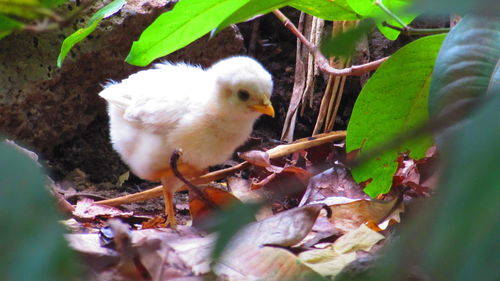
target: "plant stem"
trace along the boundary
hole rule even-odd
[[[319,50],[315,45],[308,41],[305,37],[297,28],[282,12],[278,10],[274,10],[273,13],[283,24],[286,27],[302,42],[302,44],[308,48],[309,52],[311,52],[315,58],[315,62],[319,69],[324,72],[333,76],[359,76],[376,69],[386,60],[389,58],[385,57],[378,60],[361,65],[357,65],[346,68],[340,69],[332,68],[328,60]]]

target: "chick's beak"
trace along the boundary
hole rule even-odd
[[[274,118],[275,117],[275,113],[274,109],[272,105],[268,100],[267,102],[263,104],[253,105],[250,106],[250,109],[254,111],[259,112],[263,114],[268,115]]]

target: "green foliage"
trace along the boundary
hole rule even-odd
[[[419,39],[403,47],[390,57],[374,74],[362,90],[356,102],[347,130],[346,148],[348,152],[359,149],[361,155],[382,144],[387,142],[403,131],[415,128],[427,119],[428,112],[427,103],[431,75],[435,60],[445,35],[435,35]],[[364,190],[367,194],[373,197],[388,192],[392,183],[392,178],[397,168],[396,158],[400,152],[409,152],[414,159],[422,158],[432,141],[428,138],[412,140],[399,148],[386,152],[375,159],[368,161],[352,170],[353,177],[358,182],[372,180]]]
[[[230,241],[238,231],[251,222],[255,221],[255,215],[258,210],[261,206],[258,204],[245,204],[237,202],[228,209],[224,211],[219,213],[216,217],[218,220],[213,229],[218,231],[218,237],[215,244],[213,252],[212,251],[213,260],[217,261],[227,245],[228,241]]]
[[[204,35],[221,24],[224,20],[248,2],[247,0],[184,0],[177,3],[172,10],[161,15],[149,26],[144,30],[139,39],[133,43],[131,50],[126,60],[128,63],[139,66],[144,66],[150,63],[157,58],[168,54],[185,46]]]
[[[42,6],[49,8],[53,8],[57,6],[66,2],[68,0],[41,0],[40,2]]]
[[[500,60],[500,18],[488,18],[467,16],[450,32],[443,43],[435,64],[430,91],[430,100],[433,116],[437,116],[444,107],[460,101],[461,98],[487,97],[487,101],[468,118],[462,124],[452,137],[439,144],[444,171],[441,176],[441,183],[433,199],[420,209],[403,230],[401,238],[394,242],[381,256],[376,271],[356,280],[380,281],[385,280],[406,280],[409,275],[415,273],[414,268],[418,268],[419,275],[428,280],[447,280],[466,281],[471,280],[494,281],[500,277],[500,270],[498,266],[500,221],[498,202],[500,195],[498,165],[500,157],[500,127],[500,69],[497,65]],[[448,93],[457,94],[448,98]]]
[[[376,1],[370,0],[346,0],[353,10],[364,17],[372,18],[375,20],[377,27],[382,34],[390,40],[394,40],[399,36],[400,32],[382,25],[383,21],[395,26],[403,27],[398,20],[395,19],[395,16],[401,20],[404,25],[408,25],[417,15],[406,11],[412,3],[411,1],[401,0],[380,0]],[[390,12],[394,15],[389,15]]]
[[[14,31],[14,30],[22,28],[24,24],[18,21],[8,17],[0,14],[0,39],[8,35]]]
[[[226,27],[233,23],[242,22],[256,15],[265,14],[274,10],[282,7],[286,5],[290,0],[269,0],[267,1],[250,1],[237,10],[222,22],[217,28],[217,30],[221,30]]]
[[[471,98],[484,94],[493,83],[493,73],[498,66],[498,58],[500,54],[500,22],[499,18],[486,18],[469,16],[463,18],[446,39],[443,44],[442,50],[439,54],[437,63],[434,70],[433,81],[431,85],[431,94],[429,100],[429,106],[431,114],[435,115],[439,114],[444,107],[462,99]]]
[[[222,1],[216,0],[203,1],[199,0],[183,0],[175,5],[172,11],[166,12],[156,19],[141,35],[138,41],[134,42],[126,61],[137,66],[144,66],[159,58],[184,47],[214,29],[219,30],[231,24],[246,20],[256,15],[266,13],[284,6],[289,5],[310,14],[331,20],[354,20],[358,18],[356,14],[348,5],[346,0],[332,2],[321,0],[295,1],[285,0],[254,1],[244,0],[226,0]]]
[[[321,44],[321,52],[327,56],[351,57],[354,52],[359,41],[368,33],[372,30],[373,24],[372,20],[363,20],[356,26],[344,32],[337,34],[325,39]]]
[[[75,261],[73,254],[69,249],[63,235],[64,230],[59,221],[59,217],[56,211],[54,202],[44,186],[45,178],[37,164],[25,155],[6,143],[0,143],[0,222],[2,222],[2,230],[0,234],[1,247],[0,256],[0,280],[39,280],[43,281],[74,280],[76,276]]]
[[[327,1],[323,0],[291,0],[288,5],[293,7],[306,13],[326,20],[337,21],[343,21],[358,20],[360,17],[349,5],[346,0]]]
[[[463,15],[468,14],[473,14],[485,16],[498,16],[500,8],[499,1],[497,0],[473,0],[475,1],[467,0],[441,0],[437,1],[433,0],[420,0],[415,2],[415,10],[419,9],[418,10],[428,14],[436,14],[440,15],[447,14],[459,14]]]
[[[34,19],[39,18],[43,16],[51,14],[51,11],[45,7],[37,0],[4,0],[0,2],[0,14],[10,15],[28,19]]]
[[[127,0],[115,0],[110,3],[102,8],[93,15],[89,20],[86,27],[78,30],[68,37],[63,41],[59,55],[57,59],[57,66],[61,67],[64,60],[67,55],[73,46],[84,39],[93,32],[102,19],[106,18],[114,14],[120,10],[125,4]]]

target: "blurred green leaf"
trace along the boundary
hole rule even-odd
[[[244,227],[251,222],[255,221],[255,215],[257,211],[261,206],[258,204],[245,204],[238,202],[232,206],[228,209],[221,212],[217,215],[217,223],[214,228],[219,234],[212,253],[213,259],[215,261],[217,261],[224,250],[228,243],[234,236],[237,233]]]
[[[476,97],[485,93],[492,84],[492,74],[498,66],[500,57],[500,17],[492,18],[466,16],[454,27],[444,42],[438,57],[434,71],[429,100],[430,113],[433,115],[439,114],[443,108],[454,103],[459,100]]]
[[[374,24],[371,20],[363,20],[356,26],[350,29],[345,32],[339,33],[327,38],[321,42],[320,48],[323,54],[329,57],[334,56],[347,57],[351,57],[355,50],[358,43],[366,34],[370,32]]]
[[[74,280],[77,275],[75,258],[69,249],[63,235],[64,231],[62,226],[59,222],[60,218],[55,208],[55,204],[44,185],[46,181],[40,169],[35,162],[12,146],[2,142],[0,146],[0,221],[3,227],[0,233],[0,280],[17,280],[63,281]]]
[[[157,58],[164,56],[185,46],[204,35],[221,24],[227,18],[247,3],[249,0],[184,0],[177,3],[172,10],[161,15],[149,26],[144,30],[139,39],[133,43],[131,50],[126,60],[128,63],[139,66],[146,66]]]
[[[497,0],[473,0],[475,1],[467,0],[441,0],[437,1],[433,0],[420,0],[414,2],[414,10],[422,12],[428,14],[436,14],[440,15],[447,14],[473,14],[485,16],[498,16],[500,9],[500,2]]]
[[[291,0],[288,5],[300,10],[306,13],[326,20],[337,21],[344,21],[357,20],[361,18],[349,5],[346,0],[327,1],[325,0]]]
[[[3,15],[0,14],[0,39],[8,35],[15,30],[18,29],[23,28],[24,24],[20,22]]]
[[[76,44],[84,39],[95,30],[98,25],[102,19],[106,18],[114,14],[120,10],[125,4],[127,0],[115,0],[113,1],[96,12],[89,20],[86,27],[79,29],[75,32],[69,36],[63,41],[59,55],[57,59],[57,65],[60,69],[65,58],[69,52]]]
[[[34,19],[51,14],[52,12],[48,9],[42,6],[39,0],[2,0],[0,3],[0,14],[12,15],[28,19]]]
[[[50,8],[58,7],[57,6],[66,2],[68,1],[66,0],[41,0],[41,4],[45,7]]]
[[[432,70],[440,47],[446,35],[435,35],[421,38],[405,46],[392,55],[374,74],[362,90],[355,104],[347,130],[346,148],[348,152],[359,149],[361,155],[382,144],[387,142],[402,132],[416,127],[428,119],[427,101]],[[384,153],[378,157],[354,168],[352,172],[354,179],[358,182],[372,180],[367,186],[364,191],[372,197],[388,192],[391,186],[393,176],[397,168],[396,158],[399,152],[410,152],[411,157],[418,159],[424,156],[426,151],[432,142],[429,138],[421,138],[406,143],[401,147]]]
[[[370,0],[347,0],[348,3],[353,10],[364,17],[373,18],[380,32],[387,38],[391,40],[395,40],[399,36],[400,32],[382,25],[384,21],[392,25],[399,27],[403,27],[396,20],[381,9],[376,3],[376,1]],[[412,1],[402,0],[379,0],[384,6],[394,14],[406,25],[412,22],[417,15],[407,11],[412,4]]]

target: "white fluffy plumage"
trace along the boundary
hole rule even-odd
[[[221,163],[229,158],[237,147],[246,141],[251,132],[254,121],[263,113],[274,116],[274,111],[270,102],[273,85],[271,75],[254,59],[242,56],[223,59],[207,69],[183,63],[174,64],[170,63],[156,64],[155,68],[138,72],[119,82],[112,82],[106,85],[104,90],[99,95],[109,102],[108,112],[110,119],[110,134],[113,147],[136,175],[147,180],[161,180],[169,169],[169,160],[174,149],[180,148],[183,152],[180,162],[202,171],[209,166]]]

